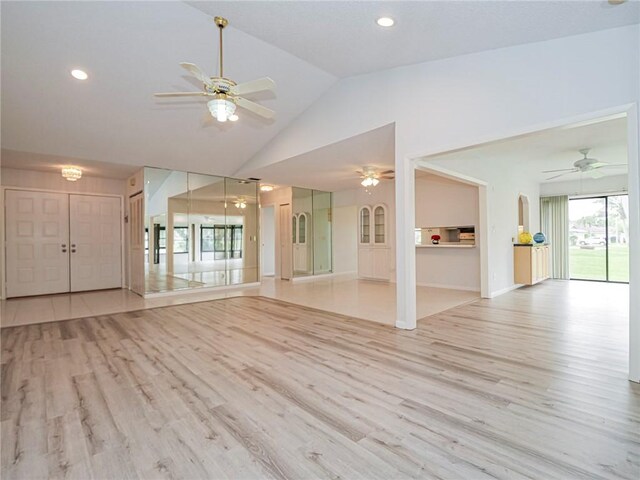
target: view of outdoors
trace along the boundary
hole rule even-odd
[[[603,197],[575,199],[569,200],[570,275],[572,279],[578,279],[623,282],[629,282],[628,261],[628,194]]]

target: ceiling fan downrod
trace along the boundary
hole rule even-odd
[[[219,77],[222,78],[224,77],[223,72],[223,30],[228,24],[228,20],[219,16],[214,17],[215,24],[219,27]]]

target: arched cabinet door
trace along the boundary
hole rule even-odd
[[[373,207],[373,243],[376,245],[386,245],[387,241],[387,209],[385,205],[380,204]]]
[[[307,234],[307,217],[306,212],[298,215],[298,244],[302,245],[306,244]]]
[[[367,245],[371,243],[371,226],[372,212],[370,206],[364,206],[360,208],[359,215],[359,243],[362,245]]]

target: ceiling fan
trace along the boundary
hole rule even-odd
[[[203,92],[178,92],[156,93],[155,97],[175,97],[194,96],[211,97],[207,104],[209,110],[212,116],[220,122],[235,121],[239,118],[235,112],[238,106],[270,120],[275,115],[274,111],[247,99],[242,96],[262,91],[275,89],[275,83],[269,76],[239,84],[230,79],[224,77],[223,62],[223,30],[228,24],[228,20],[222,17],[217,16],[213,19],[219,30],[219,76],[208,77],[196,64],[183,62],[179,64],[192,75],[203,83]]]
[[[598,170],[602,168],[625,166],[627,164],[609,164],[605,162],[601,162],[594,158],[589,158],[588,155],[590,148],[586,148],[578,151],[583,155],[583,158],[578,160],[573,164],[573,168],[541,171],[544,173],[553,173],[562,172],[546,179],[547,180],[551,180],[567,174],[580,172],[586,174],[595,179],[603,177],[605,175]]]
[[[365,187],[373,187],[377,185],[381,179],[394,179],[394,170],[377,171],[375,167],[371,166],[363,166],[361,171],[357,171],[357,172],[362,180],[361,185]]]

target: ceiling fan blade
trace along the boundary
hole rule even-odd
[[[626,167],[629,165],[627,164],[606,164],[598,168],[616,167],[622,167],[622,166]]]
[[[207,85],[212,86],[213,84],[212,80],[205,74],[202,71],[197,65],[187,62],[183,62],[179,65],[186,70],[192,75]]]
[[[252,112],[265,118],[271,119],[275,116],[275,112],[268,108],[246,99],[242,97],[234,97],[234,100],[237,105]]]
[[[550,180],[566,175],[573,172],[564,172],[548,178],[546,179],[547,181]]]
[[[155,93],[154,96],[159,97],[171,97],[192,96],[207,96],[207,93],[203,92],[167,92],[165,93]]]
[[[540,172],[543,173],[548,173],[563,172],[576,171],[576,169],[574,168],[566,168],[566,169],[548,170]]]
[[[588,176],[594,179],[598,179],[604,177],[604,175],[603,173],[596,170],[587,170],[589,171],[585,172]]]
[[[599,168],[609,165],[608,163],[602,162],[598,162],[590,164],[590,168],[592,169]]]
[[[271,78],[267,77],[262,78],[258,79],[239,84],[231,87],[230,92],[235,95],[244,95],[261,91],[268,90],[274,90],[276,86],[275,82]]]

